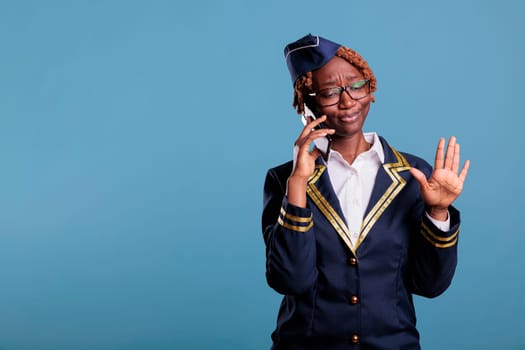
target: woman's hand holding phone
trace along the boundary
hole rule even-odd
[[[308,180],[315,170],[315,160],[322,154],[320,150],[315,147],[311,148],[312,143],[316,139],[324,137],[334,134],[335,130],[323,128],[319,129],[317,127],[326,120],[326,115],[316,119],[309,117],[307,123],[298,138],[295,142],[294,147],[296,147],[297,157],[294,170],[288,180],[287,198],[289,203],[301,207],[306,207],[306,188]]]

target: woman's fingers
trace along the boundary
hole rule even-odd
[[[445,151],[445,138],[440,138],[436,151],[434,169],[448,169],[452,171],[457,174],[460,164],[460,147],[454,135],[449,140]]]
[[[434,168],[436,169],[440,169],[443,167],[444,159],[444,148],[445,140],[444,138],[440,138],[436,151],[435,158]]]
[[[310,155],[315,159],[321,155],[321,153],[319,149],[316,148],[318,147],[314,147],[310,152]]]
[[[298,138],[295,143],[296,144],[300,145],[300,144],[304,143],[305,138],[312,133],[317,126],[322,123],[326,120],[326,116],[324,114],[322,117],[315,119],[308,117],[307,122]]]
[[[426,176],[418,169],[413,167],[409,169],[410,172],[419,183],[422,188],[424,188],[428,185],[427,181]]]
[[[456,143],[454,151],[454,155],[452,167],[452,171],[456,174],[457,174],[459,169],[460,163],[460,144]]]
[[[459,179],[463,184],[467,176],[470,165],[470,161],[468,160],[467,160],[464,165],[462,170],[461,171],[459,175]]]
[[[301,140],[296,144],[299,148],[299,152],[307,152],[311,153],[312,144],[315,140],[326,136],[335,133],[335,129],[321,129],[313,131],[309,134],[303,139]]]
[[[453,163],[454,163],[454,159],[456,142],[456,137],[452,136],[449,141],[448,144],[445,159],[444,168],[447,169],[452,169]]]

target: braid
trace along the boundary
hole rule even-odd
[[[307,72],[296,80],[294,88],[294,97],[293,106],[297,111],[298,114],[301,114],[305,111],[303,106],[304,102],[303,93],[306,94],[312,90],[312,72]]]
[[[355,51],[342,45],[336,52],[336,56],[344,59],[358,69],[363,74],[364,78],[370,80],[370,91],[371,93],[375,92],[377,83],[374,74],[366,61]],[[298,78],[297,79],[294,85],[294,93],[293,106],[296,110],[298,114],[302,114],[304,111],[303,105],[305,101],[303,95],[312,92],[312,72],[308,72]],[[373,94],[371,95],[372,102],[375,102]]]

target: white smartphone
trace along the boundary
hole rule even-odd
[[[321,137],[314,140],[315,147],[320,150],[322,154],[324,159],[327,161],[331,145],[332,139],[331,135],[326,135],[325,137]],[[304,126],[306,125],[309,117],[312,117],[314,120],[318,118],[313,111],[305,104],[303,104],[304,110],[303,114],[301,118]],[[315,129],[327,128],[325,124],[321,122]]]

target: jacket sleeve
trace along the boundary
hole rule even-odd
[[[443,293],[449,286],[454,275],[457,263],[457,247],[459,235],[460,223],[460,214],[458,210],[452,206],[449,207],[450,223],[450,229],[445,232],[436,227],[428,218],[425,214],[425,208],[422,200],[419,196],[416,206],[417,220],[412,237],[410,263],[411,275],[410,281],[412,293],[431,298],[435,297]],[[429,165],[427,169],[422,169],[428,178],[432,170]]]
[[[301,208],[288,203],[285,195],[286,191],[286,182],[289,174],[272,169],[267,174],[264,186],[262,225],[263,235],[266,246],[266,276],[269,286],[281,294],[290,295],[299,295],[304,293],[314,286],[317,279],[316,258],[316,243],[314,235],[314,224],[311,210],[307,208]]]

